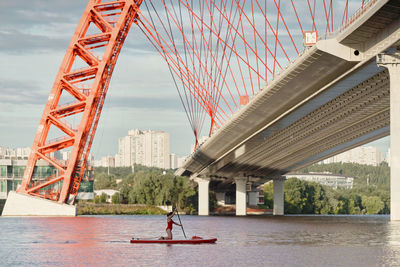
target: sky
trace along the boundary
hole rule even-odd
[[[47,99],[65,52],[79,20],[87,4],[86,0],[53,1],[41,0],[16,0],[12,1],[0,1],[0,146],[14,148],[31,146]],[[123,47],[113,74],[91,152],[98,160],[101,156],[114,155],[118,150],[118,138],[127,135],[129,129],[164,131],[170,133],[170,152],[182,157],[189,154],[191,145],[194,141],[193,133],[165,62],[152,48],[137,27],[133,24]],[[389,137],[371,143],[385,153],[389,145]],[[338,6],[344,2],[337,0]]]

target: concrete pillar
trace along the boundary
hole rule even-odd
[[[280,179],[275,179],[273,180],[274,194],[274,200],[273,215],[284,215],[284,179],[282,178]]]
[[[196,178],[196,182],[198,183],[198,197],[199,195],[198,204],[198,215],[207,216],[209,215],[209,187],[210,179],[208,178]]]
[[[245,216],[246,214],[246,185],[247,179],[243,177],[239,177],[241,178],[235,178],[236,188],[236,216]]]
[[[400,62],[399,53],[392,54],[381,54],[377,56],[377,61],[378,65],[386,67],[389,71],[390,83],[390,175],[391,207],[391,220],[396,221],[400,220],[400,121],[399,117],[400,111]]]

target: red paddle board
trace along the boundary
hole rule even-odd
[[[178,240],[174,240],[176,239],[171,240],[161,239],[162,240],[156,239],[146,239],[134,238],[130,240],[130,243],[151,243],[170,244],[194,244],[211,243],[215,243],[217,240],[217,238],[213,238],[205,239],[198,237],[192,237],[192,239]]]

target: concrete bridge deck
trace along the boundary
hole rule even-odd
[[[238,176],[248,181],[263,181],[277,178],[286,173],[329,157],[352,148],[386,136],[390,134],[390,100],[391,90],[389,72],[385,67],[377,65],[377,54],[395,54],[400,44],[400,0],[374,0],[352,17],[347,25],[339,30],[332,38],[318,41],[316,45],[308,48],[244,107],[237,112],[233,117],[194,152],[176,174],[198,178],[235,182],[238,188]],[[283,184],[277,190],[283,191]]]
[[[382,137],[389,134],[389,79],[387,69],[376,64],[376,55],[398,45],[400,33],[399,26],[399,16],[400,6],[399,1],[377,1],[375,5],[369,9],[351,25],[331,39],[319,41],[316,46],[306,49],[303,54],[269,84],[244,107],[235,114],[228,122],[196,150],[177,173],[185,176],[196,175],[223,177],[229,178],[241,173],[250,176],[262,177],[278,175],[297,169],[354,147]]]

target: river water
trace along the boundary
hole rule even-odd
[[[7,266],[353,266],[400,266],[400,223],[390,222],[388,216],[292,216],[276,217],[270,216],[222,217],[180,216],[187,236],[218,237],[217,244],[187,245],[143,244],[129,244],[130,237],[157,237],[165,234],[166,216],[81,216],[73,218],[44,217],[40,218],[14,218],[0,217],[0,266]],[[180,227],[175,226],[173,230],[174,239],[184,238]]]

